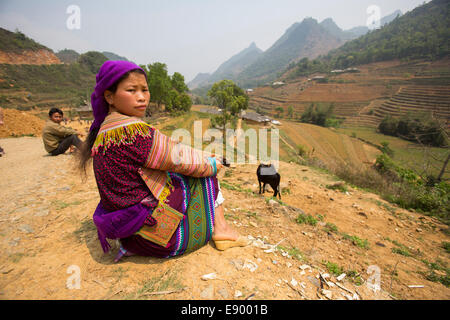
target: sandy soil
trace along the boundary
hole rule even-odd
[[[3,112],[3,118],[4,124],[0,126],[0,138],[4,138],[12,136],[16,136],[17,137],[25,135],[32,136],[41,136],[42,130],[45,124],[45,121],[33,115],[29,112],[26,112],[13,109],[2,108],[0,112]]]
[[[228,169],[222,175],[225,212],[227,220],[243,235],[253,237],[253,244],[244,248],[234,248],[223,252],[216,251],[213,242],[190,254],[166,260],[147,257],[130,257],[117,264],[112,263],[117,247],[114,240],[112,254],[103,254],[92,220],[92,214],[99,200],[96,184],[91,171],[84,182],[75,168],[75,157],[71,155],[47,156],[39,137],[1,138],[0,143],[7,153],[0,160],[0,200],[2,204],[0,211],[0,299],[246,299],[328,299],[395,299],[450,299],[450,290],[440,283],[427,281],[420,273],[429,270],[423,260],[448,265],[449,256],[441,246],[442,242],[450,239],[441,231],[447,227],[439,223],[435,219],[394,207],[370,193],[350,189],[348,194],[328,189],[326,185],[336,182],[333,178],[306,167],[284,163],[280,165],[283,193],[282,200],[287,206],[269,202],[257,194],[256,165],[246,165]],[[299,209],[317,218],[322,217],[316,225],[299,224],[295,222]],[[326,267],[326,262],[332,262],[348,274],[340,283]],[[357,246],[343,237],[343,233],[367,240],[369,247],[365,249]],[[376,283],[376,275],[367,271],[379,270],[381,290],[373,292],[367,284]],[[410,256],[396,254],[391,250],[397,247],[394,242],[409,248]],[[334,223],[339,231],[324,232],[325,223]],[[217,279],[201,280],[202,275],[216,273]],[[269,244],[277,244],[285,250],[271,252]],[[320,274],[329,273],[328,284],[318,278]],[[349,270],[360,275],[360,279],[350,275]],[[78,274],[80,288],[74,279]],[[424,287],[411,288],[411,284]]]

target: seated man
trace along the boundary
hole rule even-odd
[[[70,147],[73,145],[80,149],[82,141],[78,137],[76,131],[71,128],[60,125],[63,119],[63,111],[57,108],[52,108],[49,112],[49,119],[46,124],[43,130],[43,140],[46,151],[50,153],[50,155],[55,156],[63,153]]]

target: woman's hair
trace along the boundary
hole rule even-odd
[[[90,131],[88,136],[84,142],[82,143],[81,150],[79,158],[79,168],[86,177],[86,168],[91,158],[91,150],[93,146],[97,136],[99,128],[97,128]],[[106,90],[115,93],[121,81],[125,80],[132,73],[139,73],[145,75],[144,71],[140,69],[134,69],[127,72],[122,76],[112,85]]]

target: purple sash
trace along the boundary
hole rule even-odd
[[[144,201],[130,207],[111,212],[104,209],[100,201],[93,215],[93,219],[98,231],[98,236],[104,252],[107,253],[111,247],[106,238],[113,239],[117,239],[129,237],[139,230],[142,226],[147,217],[153,208],[145,204]]]

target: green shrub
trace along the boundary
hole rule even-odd
[[[392,248],[392,252],[398,254],[408,257],[412,256],[411,255],[411,254],[408,249],[402,248]]]
[[[323,221],[324,220],[324,216],[320,214],[318,214],[317,217],[318,220]]]
[[[394,152],[389,146],[389,142],[383,141],[382,140],[381,145],[382,147],[380,149],[381,151],[391,157],[393,157],[394,153]]]
[[[344,271],[341,267],[334,263],[330,262],[326,262],[326,264],[325,264],[328,271],[334,275],[337,276],[338,276],[345,272]]]
[[[369,249],[369,244],[367,239],[362,239],[356,236],[352,236],[344,233],[342,235],[344,239],[349,240],[356,246],[365,249]]]
[[[355,186],[367,189],[380,195],[386,200],[399,206],[406,209],[415,209],[437,217],[445,223],[450,224],[450,184],[445,181],[438,182],[428,179],[425,181],[411,170],[403,168],[397,164],[386,154],[382,154],[377,157],[376,162],[372,168],[358,168],[348,165],[336,167],[333,173],[341,179]]]
[[[443,125],[442,126],[438,120],[433,119],[431,115],[421,114],[414,115],[408,114],[398,118],[394,118],[388,114],[380,123],[377,129],[382,133],[387,135],[396,136],[411,141],[417,142],[422,144],[435,146],[438,147],[444,147],[448,145],[448,138]]]
[[[326,185],[326,187],[327,189],[338,190],[344,193],[348,191],[348,189],[346,185],[342,183],[337,183],[330,185]]]
[[[335,224],[327,222],[324,228],[325,231],[331,233],[333,232],[336,233],[338,232],[338,228]]]
[[[327,118],[325,121],[325,127],[330,127],[337,128],[341,125],[342,121],[342,120],[335,118]]]
[[[8,52],[21,53],[26,50],[33,51],[42,50],[40,49],[45,49],[49,50],[48,48],[36,42],[32,39],[28,38],[27,36],[17,29],[13,32],[2,28],[0,28],[0,50]]]
[[[301,213],[297,216],[296,221],[299,224],[308,224],[314,226],[317,224],[318,220],[312,216],[308,214],[303,214]]]
[[[444,241],[442,244],[442,246],[448,254],[449,252],[450,254],[450,242],[448,242]]]
[[[397,204],[401,207],[407,209],[414,209],[430,213],[444,220],[444,222],[448,222],[450,213],[450,184],[444,181],[437,183],[431,185],[424,181],[411,170],[403,168],[392,161],[386,154],[378,155],[375,165],[376,170],[391,182],[388,189],[380,190],[384,198],[393,203]]]
[[[376,158],[375,169],[381,174],[385,176],[390,178],[395,181],[399,181],[404,180],[410,182],[414,182],[418,181],[418,176],[411,170],[403,168],[394,163],[394,162],[385,152]]]
[[[346,272],[348,279],[354,283],[354,284],[358,286],[362,285],[363,281],[361,277],[358,272],[357,272],[353,270],[349,270]]]
[[[334,104],[327,105],[329,106],[325,105],[318,103],[320,104],[312,104],[303,112],[301,116],[300,121],[305,123],[309,123],[325,127],[337,127],[340,125],[341,121],[335,118],[334,113],[333,115],[334,109]]]
[[[277,249],[282,250],[286,252],[292,257],[300,261],[304,260],[305,259],[303,254],[299,249],[295,247],[289,248],[279,245],[278,244]]]
[[[432,270],[428,273],[423,275],[425,276],[425,278],[429,281],[435,282],[439,282],[446,286],[446,287],[450,287],[450,276],[448,272],[447,272],[445,276],[436,274],[434,270]]]
[[[395,136],[397,135],[398,119],[391,117],[393,116],[387,115],[380,123],[378,127],[379,131],[384,134],[388,135]]]
[[[297,152],[299,156],[303,157],[307,154],[306,150],[304,146],[299,144],[298,146],[297,144]]]

